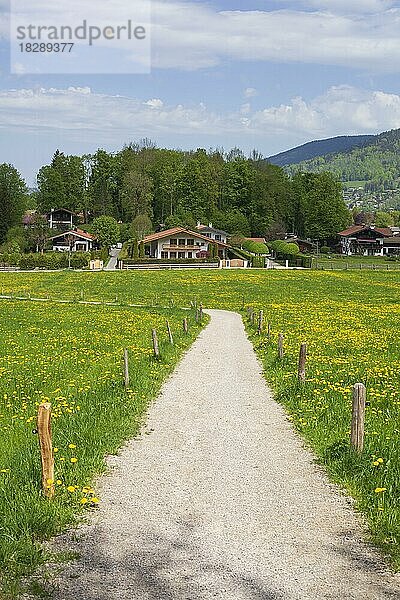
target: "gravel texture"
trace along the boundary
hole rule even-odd
[[[222,311],[209,311],[213,318],[184,358],[150,410],[142,435],[128,444],[119,457],[110,458],[110,473],[100,481],[101,507],[90,523],[56,540],[55,548],[77,550],[81,558],[68,565],[56,581],[55,599],[60,600],[200,600],[336,599],[400,599],[400,578],[387,570],[376,552],[363,541],[363,530],[348,501],[326,478],[293,430],[282,408],[273,401],[239,315]]]

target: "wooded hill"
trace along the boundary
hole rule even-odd
[[[373,141],[375,136],[371,135],[360,135],[358,136],[342,136],[321,140],[313,141],[275,155],[268,158],[267,161],[272,164],[283,167],[289,165],[295,164],[328,154],[346,152],[361,146]]]
[[[365,145],[344,152],[324,154],[286,167],[287,172],[292,175],[298,171],[317,172],[328,171],[332,173],[343,182],[368,182],[367,189],[374,191],[379,191],[391,189],[398,189],[400,185],[400,129],[396,129],[374,136],[372,140]]]

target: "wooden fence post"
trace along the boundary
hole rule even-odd
[[[166,321],[168,336],[169,336],[169,340],[171,345],[174,345],[174,343],[171,329],[169,321],[168,320]]]
[[[306,378],[306,367],[307,349],[307,345],[306,343],[302,343],[300,347],[299,359],[298,368],[298,379],[300,382],[304,382]]]
[[[263,310],[260,310],[258,320],[258,335],[261,335],[263,327]]]
[[[361,383],[357,383],[353,387],[352,423],[351,428],[351,445],[358,454],[362,453],[364,446],[364,423],[365,417],[366,395],[366,389],[365,385]]]
[[[188,323],[187,318],[184,318],[183,321],[183,330],[186,335],[188,332]]]
[[[42,486],[44,495],[48,498],[53,498],[55,489],[54,484],[54,459],[52,441],[51,418],[51,403],[44,403],[39,406],[37,420],[37,428],[39,439],[42,469]]]
[[[284,337],[282,333],[280,333],[278,337],[278,355],[279,359],[283,359],[284,353]]]
[[[160,354],[159,350],[159,347],[157,333],[155,329],[153,329],[152,332],[153,345],[154,355],[157,359],[158,358]]]
[[[204,320],[203,319],[203,307],[202,303],[200,303],[200,307],[199,311],[200,321]]]
[[[129,367],[129,360],[128,349],[124,349],[124,381],[125,389],[128,389],[130,384]]]

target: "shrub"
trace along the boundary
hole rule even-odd
[[[277,256],[286,257],[291,257],[299,255],[300,250],[297,244],[293,243],[289,243],[285,241],[281,240],[277,240],[269,243],[270,248],[274,251]]]
[[[260,242],[256,242],[252,240],[245,240],[243,243],[243,248],[254,254],[267,254],[269,250],[268,251],[268,247],[265,244]]]
[[[330,247],[326,246],[322,246],[320,249],[320,253],[324,254],[328,254],[332,252],[331,251]]]

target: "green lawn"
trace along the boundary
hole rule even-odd
[[[330,255],[319,255],[318,257],[313,256],[312,269],[333,270],[351,269],[382,270],[400,270],[400,261],[390,261],[383,257],[347,256]]]

